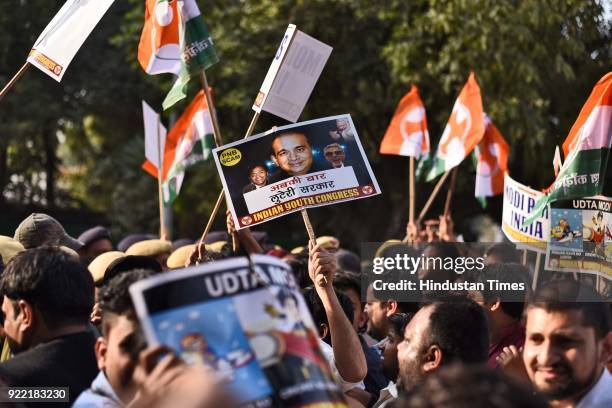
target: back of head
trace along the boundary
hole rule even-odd
[[[304,299],[312,316],[314,323],[319,331],[324,323],[329,329],[329,325],[326,313],[322,302],[314,287],[308,287],[303,292]],[[335,290],[335,292],[341,307],[349,321],[352,325],[354,317],[353,306],[349,297],[342,293]],[[331,345],[331,337],[329,331],[327,334],[322,340]]]
[[[537,291],[532,302],[529,304],[528,309],[539,308],[546,310],[548,312],[554,312],[577,311],[581,312],[583,325],[594,329],[597,338],[601,339],[609,333],[612,327],[610,307],[610,303],[605,301],[591,286],[568,280],[561,281],[553,281],[542,287]]]
[[[112,326],[114,316],[125,316],[131,320],[136,321],[136,316],[134,306],[129,291],[129,287],[134,283],[154,275],[157,271],[142,269],[137,269],[115,276],[102,287],[98,296],[98,300],[102,313],[102,326],[104,336],[108,333],[109,326]]]
[[[61,246],[65,246],[71,249],[76,250],[80,249],[83,245],[82,243],[68,235],[61,224],[54,218],[46,214],[38,213],[33,213],[22,221],[16,230],[13,238],[18,241],[27,249],[35,248],[46,245]]]
[[[456,294],[446,294],[443,300],[433,300],[424,304],[433,308],[430,316],[428,336],[428,343],[438,345],[442,350],[444,355],[442,364],[446,365],[450,363],[459,362],[466,364],[474,364],[485,363],[488,357],[489,341],[489,334],[487,318],[483,309],[475,302],[462,295]]]
[[[91,275],[80,262],[58,248],[52,247],[41,247],[24,251],[16,255],[7,265],[0,282],[0,292],[11,300],[23,300],[38,308],[49,328],[57,328],[67,324],[87,324],[94,302],[94,283]]]
[[[485,256],[485,261],[487,264],[508,263],[520,263],[521,261],[519,253],[516,249],[515,246],[509,243],[502,243],[494,243],[486,249],[484,254]]]
[[[424,382],[402,395],[394,402],[393,407],[429,408],[466,408],[479,407],[502,408],[547,408],[547,403],[531,392],[502,374],[500,371],[480,366],[453,365],[442,369],[425,379]]]

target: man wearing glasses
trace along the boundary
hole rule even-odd
[[[326,146],[323,151],[326,160],[331,164],[332,168],[340,168],[345,166],[344,159],[345,161],[345,154],[344,150],[340,144],[336,143],[333,143]]]

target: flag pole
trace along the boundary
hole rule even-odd
[[[28,61],[26,61],[21,67],[18,71],[4,87],[0,92],[0,100],[2,100],[5,95],[20,78],[26,71],[29,67],[30,65]]]
[[[157,135],[157,143],[158,161],[157,165],[158,181],[158,192],[159,208],[160,230],[160,239],[165,240],[167,239],[165,226],[164,211],[164,206],[162,188],[162,179],[163,159],[161,150],[160,129],[160,119],[157,115],[156,131]]]
[[[450,208],[453,193],[455,188],[457,173],[457,168],[459,167],[455,167],[452,171],[450,184],[448,189],[447,194],[444,210],[444,218],[448,215]]]
[[[414,162],[414,157],[410,155],[410,165],[409,196],[410,203],[409,214],[409,221],[411,224],[414,222],[415,198],[415,188],[414,183],[415,185]]]
[[[522,265],[525,266],[527,265],[527,249],[523,249],[522,260]]]
[[[532,285],[532,289],[534,292],[536,291],[539,278],[541,255],[541,254],[542,253],[538,252],[536,254],[535,268],[533,280]]]
[[[443,184],[450,172],[446,171],[442,176],[434,188],[428,200],[425,205],[421,211],[417,220],[420,223],[427,212],[432,203]]]

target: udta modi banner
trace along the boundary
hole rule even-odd
[[[350,115],[346,114],[309,121],[276,128],[263,134],[258,135],[214,149],[213,154],[229,203],[234,222],[238,229],[268,221],[305,208],[321,206],[377,195],[381,192],[359,139]]]
[[[502,229],[507,238],[512,242],[516,244],[517,248],[528,249],[545,254],[550,234],[550,224],[548,212],[547,210],[530,225],[522,227],[523,221],[533,209],[538,199],[544,196],[544,194],[521,184],[514,180],[506,173],[504,180],[504,199],[502,221]]]

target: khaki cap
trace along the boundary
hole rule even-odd
[[[149,256],[154,257],[165,253],[170,254],[172,251],[172,243],[168,241],[159,239],[152,239],[138,242],[129,247],[126,252],[126,255],[130,255]]]
[[[191,253],[196,246],[195,244],[191,244],[180,247],[173,252],[172,253],[167,260],[167,267],[171,269],[183,268]]]
[[[331,236],[321,236],[316,239],[316,243],[319,245],[323,248],[328,250],[331,249],[339,249],[340,245],[340,241],[335,237]]]
[[[107,269],[110,264],[116,260],[120,258],[125,257],[125,253],[118,251],[111,251],[99,255],[89,264],[88,269],[92,276],[96,285],[101,284],[104,278]]]
[[[44,245],[57,246],[65,246],[77,251],[84,245],[66,233],[62,225],[55,219],[47,214],[37,213],[33,213],[22,221],[16,230],[13,238],[18,241],[27,249],[39,247]]]
[[[0,236],[0,255],[2,259],[4,264],[6,265],[10,259],[18,253],[24,251],[25,249],[22,244],[10,237],[6,236]]]

